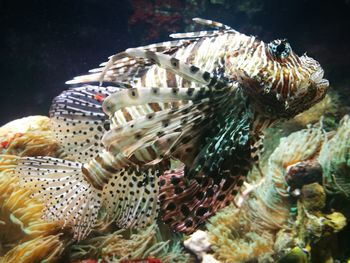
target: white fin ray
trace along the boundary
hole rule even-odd
[[[86,181],[81,170],[82,166],[80,163],[48,157],[26,157],[18,160],[18,164],[16,170],[16,175],[19,176],[21,182],[24,187],[33,187],[39,190],[33,195],[42,199],[46,207],[44,211],[45,219],[51,221],[59,221],[63,220],[64,224],[73,228],[74,235],[73,239],[81,240],[85,238],[90,232],[96,221],[98,212],[100,208],[102,195],[100,191],[92,187],[90,183]]]
[[[228,89],[215,90],[209,87],[203,86],[204,87],[184,88],[158,88],[141,87],[133,88],[115,93],[111,95],[104,101],[103,106],[104,110],[107,115],[111,116],[117,111],[126,107],[148,104],[149,103],[163,103],[183,101],[193,101],[191,102],[199,101],[201,98],[213,96],[218,96]]]
[[[223,24],[222,23],[211,20],[200,18],[193,18],[192,20],[196,23],[201,25],[213,27],[217,28],[221,30],[231,31],[238,32],[234,30],[234,29],[227,25]]]
[[[240,86],[236,83],[230,87],[217,90],[208,88],[203,88],[203,97],[199,96],[199,100],[189,101],[191,100],[182,101],[178,106],[164,109],[129,121],[121,126],[114,127],[104,135],[102,141],[107,150],[122,156],[131,157],[131,155],[136,154],[141,150],[151,147],[155,154],[154,161],[159,161],[161,156],[167,155],[172,149],[175,144],[179,145],[177,141],[184,134],[189,134],[194,133],[192,128],[196,125],[205,121],[209,122],[215,111],[218,107],[225,107],[229,101],[230,95],[234,94]]]
[[[226,78],[222,78],[199,68],[194,65],[189,64],[176,58],[166,54],[144,50],[137,48],[131,48],[124,51],[129,55],[137,58],[141,58],[148,59],[153,61],[162,68],[170,70],[176,74],[180,76],[189,81],[193,81],[203,85],[206,85],[210,87],[220,88],[231,85]]]
[[[141,59],[135,59],[134,57],[130,57],[126,52],[121,52],[109,57],[109,61],[100,64],[101,67],[90,70],[91,74],[78,76],[73,78],[73,80],[67,81],[66,84],[73,84],[95,82],[109,82],[113,83],[124,82],[130,83],[136,78],[140,77],[154,64],[150,61]],[[174,41],[169,41],[138,47],[142,49],[158,52],[172,53],[181,48],[188,45],[193,41],[190,40],[178,40]]]
[[[214,103],[209,103],[209,99],[204,99],[199,103],[194,105],[190,103],[184,105],[178,109],[168,109],[154,113],[152,119],[147,118],[147,116],[136,119],[121,127],[113,129],[103,136],[103,143],[108,150],[114,153],[121,153],[125,156],[131,157],[129,156],[136,154],[141,150],[151,146],[157,155],[154,160],[155,162],[160,160],[162,156],[168,155],[182,134],[190,134],[193,127],[206,120],[209,121],[216,107]],[[216,103],[219,104],[219,99]]]
[[[211,30],[209,31],[201,31],[195,32],[179,33],[175,33],[168,35],[172,38],[176,39],[191,38],[196,38],[194,39],[205,37],[213,37],[225,33],[219,30]]]
[[[204,26],[207,26],[216,28],[219,30],[203,31],[193,32],[179,33],[175,33],[170,35],[171,38],[179,39],[182,38],[194,38],[196,39],[204,37],[212,37],[217,36],[221,34],[228,33],[237,33],[237,31],[236,31],[229,26],[223,24],[219,22],[214,21],[200,18],[193,18],[192,20],[197,24]]]
[[[107,115],[103,112],[102,105],[103,100],[111,94],[124,89],[124,86],[116,87],[101,87],[86,85],[86,86],[75,88],[65,91],[55,98],[51,107],[50,113],[52,128],[56,138],[64,148],[65,152],[76,160],[81,162],[85,162],[90,159],[95,157],[102,148],[101,143],[101,139],[105,131],[109,129],[109,120]]]

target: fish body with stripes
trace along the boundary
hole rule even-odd
[[[197,18],[195,22],[202,25],[214,27],[214,30],[170,35],[176,40],[126,50],[113,56],[99,68],[91,70],[90,74],[77,77],[66,83],[76,85],[54,99],[50,112],[53,131],[72,161],[46,157],[35,157],[21,158],[16,172],[23,180],[25,186],[33,186],[40,189],[37,195],[47,202],[45,214],[48,220],[61,220],[73,227],[75,239],[84,239],[94,224],[101,206],[105,206],[110,216],[121,228],[142,227],[155,220],[160,209],[164,221],[178,231],[190,233],[217,210],[232,202],[244,182],[244,178],[258,157],[261,147],[262,130],[277,120],[290,118],[312,106],[323,98],[328,88],[328,81],[323,78],[323,70],[317,61],[305,55],[299,56],[294,53],[286,40],[276,40],[266,43],[252,36],[244,35],[221,23]],[[183,173],[163,172],[170,169],[169,164],[170,159],[178,160],[184,164]]]

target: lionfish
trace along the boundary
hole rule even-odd
[[[286,40],[275,40],[267,44],[253,36],[244,35],[225,25],[213,21],[195,18],[193,22],[214,28],[213,30],[170,35],[176,40],[126,50],[113,56],[99,68],[91,70],[90,74],[77,77],[66,84],[81,84],[71,88],[54,99],[50,112],[53,131],[71,160],[66,160],[48,157],[28,157],[20,159],[16,172],[24,181],[24,186],[33,186],[39,189],[37,195],[45,200],[47,220],[62,220],[74,229],[74,238],[80,240],[87,236],[95,222],[100,208],[104,206],[120,228],[145,226],[155,219],[161,208],[164,221],[178,231],[190,233],[215,211],[231,202],[244,182],[244,177],[258,159],[263,129],[276,120],[290,118],[312,106],[323,98],[329,85],[327,80],[323,79],[323,70],[317,61],[305,55],[299,56],[294,53]],[[185,167],[180,177],[163,172],[169,170],[171,159],[179,160]]]

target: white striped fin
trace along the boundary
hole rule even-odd
[[[96,156],[102,149],[101,140],[104,133],[110,127],[108,116],[103,112],[102,103],[106,97],[113,93],[123,90],[123,86],[117,87],[101,87],[88,85],[81,87],[72,89],[65,91],[55,98],[51,107],[50,113],[52,128],[56,138],[64,148],[65,152],[76,160],[82,162],[86,162]]]
[[[150,88],[146,87],[134,88],[129,89],[118,92],[111,95],[104,101],[103,106],[105,113],[111,116],[119,110],[126,107],[148,104],[149,103],[156,103],[160,102],[163,103],[181,101],[197,101],[202,98],[220,94],[222,91],[218,91],[205,86],[204,87],[186,88],[160,88],[156,87]]]
[[[194,132],[194,126],[206,121],[209,123],[214,113],[215,105],[207,98],[195,104],[189,103],[183,105],[177,109],[168,109],[153,113],[151,118],[144,116],[129,122],[123,126],[111,130],[104,135],[103,139],[103,143],[108,150],[116,154],[120,153],[127,157],[137,156],[138,152],[145,149],[151,151],[151,159],[148,159],[148,163],[155,163],[161,160],[164,156],[168,156],[177,144],[177,142],[182,135],[188,135]],[[220,99],[216,102],[219,103]]]
[[[65,225],[73,228],[75,239],[80,240],[84,239],[90,232],[96,221],[98,212],[101,204],[101,192],[91,186],[85,179],[81,171],[82,166],[80,163],[48,157],[29,157],[19,159],[16,170],[16,174],[22,183],[23,187],[31,187],[38,190],[34,195],[42,199],[46,206],[44,213],[46,220],[53,221],[59,221],[63,220]]]

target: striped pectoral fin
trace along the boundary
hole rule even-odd
[[[116,154],[122,153],[124,156],[128,156],[130,158],[133,156],[139,160],[148,163],[162,158],[171,148],[173,144],[180,135],[181,134],[180,127],[180,120],[174,122],[170,125],[166,116],[159,116],[157,120],[149,121],[145,117],[143,121],[139,119],[121,128],[113,129],[104,135],[103,139],[103,143],[108,150]]]
[[[143,115],[113,128],[104,135],[102,141],[107,150],[115,154],[121,153],[125,156],[130,157],[134,157],[140,160],[139,156],[144,156],[140,159],[145,163],[157,161],[170,154],[173,148],[178,146],[177,140],[182,136],[185,140],[194,135],[194,132],[201,130],[194,127],[198,127],[203,123],[210,123],[215,116],[215,112],[218,107],[223,105],[222,100],[227,97],[228,92],[224,89],[217,90],[207,87],[201,88],[159,89],[146,88],[133,89],[112,95],[104,102],[104,108],[109,115],[115,112],[112,119],[117,118],[120,111],[130,111],[129,115],[133,114],[130,108],[142,102],[148,104],[152,103],[169,104],[174,102],[175,106],[161,109],[162,105],[158,106],[158,111]],[[119,106],[124,108],[119,110]]]
[[[158,216],[159,208],[159,203],[158,199],[159,191],[159,175],[161,172],[157,166],[151,167],[145,167],[131,166],[131,167],[123,169],[113,176],[103,190],[103,200],[109,215],[116,223],[119,228],[142,228],[154,222]]]
[[[103,134],[110,129],[110,124],[108,116],[103,111],[102,104],[106,97],[113,93],[118,92],[124,87],[101,87],[88,85],[81,87],[72,89],[65,91],[57,97],[54,100],[50,110],[50,117],[52,121],[52,128],[55,136],[61,144],[66,152],[77,160],[83,162],[95,157],[102,148],[101,141]]]
[[[179,169],[166,172],[160,179],[160,194],[161,212],[163,221],[171,226],[174,230],[188,234],[192,233],[197,228],[203,223],[219,209],[224,207],[233,202],[235,196],[236,196],[243,181],[240,176],[234,177],[228,177],[217,182],[214,181],[213,178],[205,177],[200,177],[189,179],[185,177],[183,168],[179,168]]]
[[[214,108],[207,100],[203,100],[201,103],[195,104],[190,103],[176,109],[169,109],[157,112],[152,114],[152,118],[145,116],[134,120],[124,126],[115,128],[106,133],[103,138],[103,143],[110,152],[121,153],[128,157],[137,156],[138,152],[149,147],[151,158],[147,161],[151,162],[158,159],[161,159],[171,152],[173,148],[177,146],[177,140],[182,136],[191,136],[194,126],[197,126],[206,120],[209,122],[214,113],[212,108]]]
[[[141,58],[148,59],[155,62],[159,66],[162,68],[167,69],[182,77],[187,80],[197,82],[197,83],[211,87],[220,88],[226,87],[230,85],[229,81],[225,78],[217,76],[216,74],[210,73],[199,68],[194,65],[191,65],[187,63],[169,55],[157,52],[155,52],[138,48],[131,48],[124,51],[129,55],[137,58]]]
[[[200,101],[201,99],[210,98],[216,98],[225,96],[229,91],[229,87],[217,90],[209,87],[204,86],[200,87],[189,87],[191,88],[173,87],[164,88],[158,87],[133,87],[129,89],[118,92],[111,95],[103,101],[103,108],[106,113],[111,117],[114,113],[127,107],[137,106],[141,105],[146,106],[153,103],[177,103],[184,104],[184,102],[191,102],[195,103]],[[152,114],[147,115],[151,120]],[[161,109],[161,106],[158,106],[159,110]]]
[[[74,239],[81,240],[85,238],[90,232],[96,221],[98,212],[101,204],[102,192],[94,188],[85,178],[82,172],[82,165],[83,164],[49,157],[30,157],[19,159],[15,174],[19,177],[23,187],[28,187],[36,189],[38,191],[33,195],[43,200],[45,207],[44,213],[46,220],[53,221],[63,221],[65,226],[72,227],[74,234]]]

